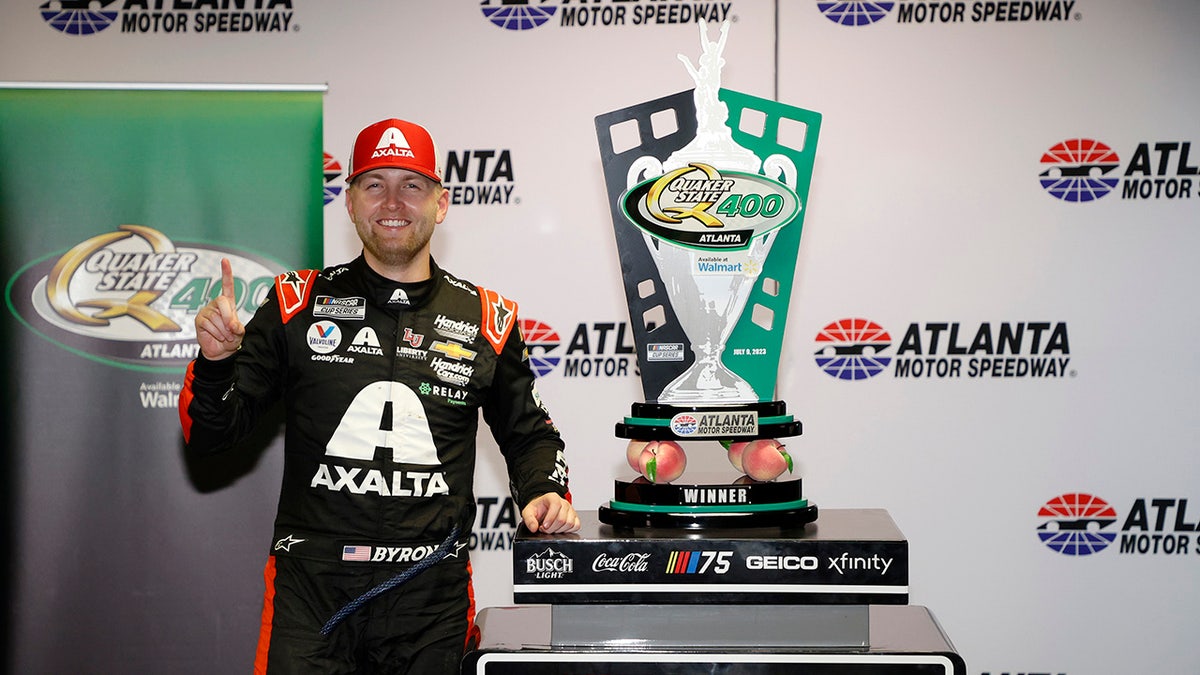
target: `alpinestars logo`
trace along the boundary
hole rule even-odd
[[[894,355],[883,354],[893,346],[893,337],[883,326],[865,318],[848,318],[829,323],[817,335],[815,361],[821,369],[832,377],[844,380],[861,380],[877,376],[890,367],[895,378],[966,379],[1001,378],[1046,379],[1073,377],[1076,371],[1070,369],[1070,352],[1068,331],[1066,322],[1033,321],[1029,322],[984,322],[976,325],[949,321],[921,322],[910,323],[895,347]]]
[[[119,11],[112,8],[117,0],[51,0],[40,5],[41,17],[51,27],[66,34],[84,36],[103,31],[113,24],[119,24],[121,33],[163,33],[176,34],[199,33],[278,33],[299,30],[299,25],[295,23],[291,0],[123,0]]]
[[[1066,202],[1081,203],[1099,200],[1120,187],[1121,200],[1188,199],[1200,195],[1195,176],[1200,173],[1200,166],[1193,164],[1189,141],[1146,141],[1138,143],[1130,155],[1129,163],[1121,171],[1121,156],[1105,143],[1091,138],[1074,138],[1057,143],[1042,154],[1039,181],[1048,194]]]
[[[634,25],[676,25],[707,21],[719,24],[729,18],[733,2],[709,2],[697,0],[593,0],[592,4],[572,4],[571,0],[560,0],[547,6],[547,0],[534,4],[527,0],[482,0],[481,5],[482,16],[495,26],[512,31],[528,31],[544,26],[557,16],[557,25],[564,28],[585,27],[604,27]]]

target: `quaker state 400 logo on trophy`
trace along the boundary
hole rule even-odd
[[[707,24],[699,23],[703,51],[697,63],[678,55],[697,86],[693,89],[597,116],[596,128],[645,400],[631,405],[630,415],[616,425],[616,437],[628,439],[627,458],[636,478],[615,481],[614,498],[599,509],[599,520],[614,526],[686,528],[799,526],[817,519],[817,508],[805,498],[783,439],[800,435],[803,427],[774,396],[785,326],[821,120],[821,114],[719,87],[729,23],[722,24],[718,41],[710,41]],[[685,472],[688,452],[726,452],[733,468],[727,474],[694,478]]]

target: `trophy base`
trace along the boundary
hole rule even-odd
[[[728,440],[748,440],[797,436],[802,434],[802,424],[786,412],[786,404],[783,400],[737,404],[676,405],[657,403],[635,403],[631,405],[631,415],[615,425],[615,435],[620,438],[644,440],[694,440],[705,439]]]
[[[802,497],[800,478],[765,482],[753,481],[745,478],[733,483],[718,482],[654,484],[641,476],[632,481],[614,480],[614,498],[607,506],[601,505],[598,511],[599,521],[614,527],[633,528],[705,529],[732,528],[785,528],[800,527],[817,519],[818,507]]]

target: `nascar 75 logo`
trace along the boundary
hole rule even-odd
[[[665,571],[669,574],[703,574],[711,571],[715,574],[724,574],[728,572],[731,566],[732,551],[672,551],[669,556]]]

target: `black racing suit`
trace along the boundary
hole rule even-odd
[[[505,458],[514,499],[520,507],[545,492],[568,493],[560,435],[538,399],[523,340],[517,327],[516,305],[493,292],[445,273],[434,262],[431,281],[404,285],[376,275],[361,256],[348,264],[281,275],[247,327],[241,349],[232,357],[215,363],[201,356],[189,366],[179,404],[185,438],[191,451],[210,452],[229,448],[249,432],[263,413],[282,397],[286,411],[285,464],[271,553],[267,568],[267,593],[257,662],[264,672],[354,672],[375,666],[382,673],[407,660],[421,669],[419,637],[448,653],[435,658],[458,661],[474,617],[465,544],[475,517],[473,486],[478,418],[480,410]],[[460,530],[447,558],[407,583],[373,600],[324,637],[318,633],[334,613],[375,585],[429,555],[456,527]]]

